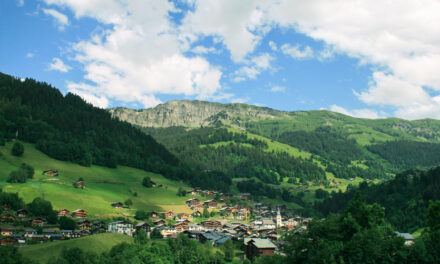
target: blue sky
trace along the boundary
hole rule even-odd
[[[147,108],[169,100],[182,99],[195,99],[227,103],[236,102],[260,105],[282,110],[295,110],[328,109],[357,117],[374,118],[394,116],[412,119],[427,118],[440,118],[440,75],[437,71],[440,67],[440,5],[438,1],[402,1],[397,5],[391,1],[354,1],[336,0],[284,1],[234,0],[214,1],[180,0],[171,2],[164,0],[7,0],[0,3],[0,71],[20,78],[29,77],[52,84],[64,93],[73,92],[99,107],[108,108],[118,106],[137,108]]]

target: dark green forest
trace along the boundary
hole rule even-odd
[[[427,213],[430,200],[440,200],[440,167],[436,167],[428,170],[410,170],[396,175],[395,179],[379,184],[368,184],[365,182],[356,187],[349,188],[347,192],[332,192],[328,198],[316,204],[317,209],[323,216],[327,216],[331,213],[342,212],[347,205],[348,201],[352,199],[357,193],[361,193],[365,198],[368,203],[377,203],[385,208],[385,217],[390,224],[397,230],[407,232],[413,232],[425,224],[425,217]]]
[[[174,179],[184,180],[193,185],[206,188],[225,189],[230,185],[229,177],[219,178],[214,175],[193,170],[181,162],[162,145],[157,143],[155,139],[129,124],[112,118],[108,111],[94,107],[83,100],[78,96],[70,93],[64,96],[60,91],[46,83],[38,82],[32,79],[21,80],[5,74],[0,74],[0,142],[16,139],[35,144],[38,149],[49,156],[60,160],[73,162],[83,166],[98,165],[114,168],[118,165],[128,166],[162,174],[166,177]]]

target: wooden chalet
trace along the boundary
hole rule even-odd
[[[6,236],[8,237],[4,237],[0,239],[0,244],[1,246],[12,245],[18,245],[18,239],[11,236]]]
[[[140,223],[139,223],[135,226],[136,232],[140,232],[138,231],[142,230],[148,233],[149,232],[151,231],[151,227],[148,223],[142,222]]]
[[[196,211],[192,213],[191,216],[194,217],[201,217],[202,215],[203,214],[199,211]]]
[[[43,175],[47,175],[57,177],[59,176],[58,171],[53,170],[49,169],[51,170],[47,170],[43,171]]]
[[[15,229],[9,228],[1,228],[0,231],[0,235],[3,236],[11,236],[13,234],[14,230]]]
[[[68,216],[70,213],[70,211],[66,209],[61,209],[59,210],[58,211],[58,215],[59,217],[64,216]]]
[[[85,189],[86,188],[86,184],[85,181],[78,181],[74,183],[74,187],[77,188]]]
[[[87,212],[85,210],[81,209],[78,209],[72,212],[72,216],[76,218],[86,218],[87,216]]]
[[[80,230],[90,230],[92,229],[92,225],[90,221],[86,219],[80,219],[77,223],[77,228]]]
[[[152,223],[155,223],[153,224],[157,226],[161,225],[165,225],[166,223],[166,221],[162,219],[158,219],[160,220],[157,220]]]
[[[102,221],[94,221],[92,224],[92,229],[96,232],[105,232],[106,230],[106,226],[104,222]]]
[[[0,216],[0,221],[3,222],[11,222],[15,221],[15,217],[12,215],[8,213],[4,214]]]
[[[174,224],[173,227],[177,232],[183,232],[187,230],[188,230],[188,222],[181,222]]]
[[[196,189],[192,189],[192,190],[187,191],[187,195],[188,194],[193,196],[198,195],[198,191]]]
[[[190,215],[189,215],[185,213],[179,213],[178,215],[177,213],[177,217],[178,219],[182,219],[189,220],[190,219]]]
[[[2,207],[3,211],[9,211],[10,210],[10,206],[6,204],[3,204]]]
[[[26,218],[28,215],[28,211],[25,209],[20,209],[16,211],[17,218]]]
[[[193,210],[197,210],[198,211],[203,210],[204,206],[203,208],[203,205],[199,204],[200,205],[192,206],[191,209]]]
[[[253,260],[255,257],[267,255],[273,255],[275,252],[276,247],[269,239],[249,238],[245,238],[244,240],[245,254],[247,259]]]
[[[243,200],[249,200],[251,195],[250,193],[240,193],[236,196],[240,199]]]
[[[200,200],[196,198],[192,198],[185,201],[185,202],[188,207],[192,207],[195,206],[200,205]]]
[[[150,215],[152,218],[156,218],[159,217],[160,213],[156,211],[152,211],[150,214]]]
[[[218,205],[217,201],[213,200],[208,200],[204,202],[204,207],[207,208],[216,208]]]
[[[201,225],[206,228],[209,229],[221,228],[222,226],[221,222],[219,221],[208,221],[210,220],[201,222]]]
[[[173,218],[174,216],[174,212],[170,211],[168,211],[160,213],[166,218]]]
[[[37,235],[37,230],[33,229],[26,229],[24,232],[24,236],[28,238],[33,236],[36,235]]]
[[[113,206],[111,207],[118,208],[122,208],[123,207],[123,203],[121,202],[115,202],[111,204]]]
[[[47,222],[46,221],[44,218],[38,217],[36,218],[34,218],[30,220],[29,221],[32,227],[33,226],[45,226],[43,225]]]

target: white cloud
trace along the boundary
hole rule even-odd
[[[271,87],[270,91],[273,92],[284,92],[286,91],[286,87],[277,85],[275,85]]]
[[[64,63],[61,59],[57,58],[53,58],[52,61],[53,62],[49,64],[48,70],[53,70],[63,72],[67,72],[72,68]]]
[[[388,0],[362,0],[358,1],[336,0],[332,1],[324,0],[274,0],[212,1],[194,1],[195,11],[190,13],[184,20],[181,30],[190,36],[188,41],[194,41],[207,36],[214,36],[230,51],[232,59],[236,61],[243,61],[247,55],[252,53],[270,28],[277,27],[294,30],[323,43],[332,49],[314,54],[316,59],[323,60],[329,59],[335,52],[359,59],[362,64],[369,64],[375,68],[384,69],[386,75],[405,84],[400,91],[399,98],[426,98],[426,89],[430,89],[437,94],[440,89],[440,75],[438,71],[440,65],[440,2],[436,0],[421,1],[417,0],[396,1]],[[370,91],[361,92],[363,99],[373,104],[393,105],[397,99],[391,97],[384,99],[390,93],[390,89],[399,89],[379,84],[370,86]],[[284,51],[295,58],[310,58],[313,52],[311,48],[295,46],[285,46]],[[430,112],[424,108],[401,105],[396,114],[401,116],[407,107],[408,112],[415,112],[420,109],[421,116],[438,116],[437,112]],[[429,98],[429,105],[438,105],[434,95]],[[433,111],[435,108],[427,107]]]
[[[235,82],[239,82],[243,81],[247,79],[256,79],[259,74],[263,71],[266,70],[271,69],[271,61],[275,58],[270,55],[271,54],[265,53],[258,56],[255,56],[243,62],[247,64],[247,66],[243,66],[233,73],[233,79],[231,79]]]
[[[209,47],[209,48],[204,46],[198,45],[200,46],[197,46],[191,49],[192,52],[199,54],[211,53],[215,53],[217,52],[215,48],[213,47]]]
[[[128,103],[140,103],[145,107],[152,107],[161,102],[155,95],[162,94],[181,94],[199,99],[206,99],[220,96],[221,91],[220,80],[222,76],[222,72],[202,57],[186,57],[182,54],[189,46],[182,42],[182,37],[177,33],[175,27],[169,19],[169,11],[176,11],[174,4],[165,0],[152,0],[148,1],[140,0],[125,1],[111,0],[84,1],[72,0],[45,0],[47,4],[54,4],[64,8],[71,8],[76,18],[89,17],[109,26],[107,30],[93,35],[90,40],[81,41],[73,45],[74,59],[84,65],[85,74],[84,79],[90,84],[78,83],[72,83],[68,88],[82,96],[87,96],[92,103],[106,105],[95,98],[105,98],[109,100],[117,100]],[[203,51],[202,47],[195,50]]]
[[[281,47],[281,51],[285,54],[290,56],[295,59],[304,59],[313,58],[314,54],[312,48],[308,46],[305,46],[305,47],[301,49],[301,47],[298,43],[294,46],[293,46],[289,44],[283,44]]]
[[[16,4],[20,7],[24,6],[24,0],[16,0]]]
[[[334,105],[333,104],[330,108],[331,111],[341,113],[345,115],[351,116],[359,118],[363,118],[374,119],[381,118],[381,117],[376,110],[370,109],[357,109],[350,111],[340,106]]]
[[[29,51],[26,55],[26,58],[33,58],[34,57],[34,53],[30,52]]]
[[[69,25],[69,20],[67,16],[54,9],[45,9],[43,8],[42,10],[44,13],[45,14],[53,17],[58,26],[59,31],[63,31],[65,28],[65,27]]]
[[[270,47],[273,51],[277,51],[278,49],[278,48],[276,43],[272,41],[269,41],[269,45]]]

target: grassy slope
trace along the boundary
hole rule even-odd
[[[105,251],[109,251],[112,247],[120,243],[124,242],[131,243],[133,242],[133,238],[125,235],[109,233],[103,233],[96,235],[75,239],[63,241],[57,241],[34,245],[27,246],[19,248],[19,252],[23,254],[27,258],[38,261],[41,263],[45,263],[49,260],[59,256],[63,248],[70,248],[77,247],[82,249],[88,251],[99,254]]]
[[[97,166],[83,167],[76,164],[56,160],[49,157],[37,150],[30,144],[25,144],[25,154],[19,158],[10,155],[11,142],[5,146],[0,148],[1,155],[0,160],[0,186],[4,191],[13,192],[18,192],[20,196],[24,198],[25,202],[30,202],[36,197],[41,196],[52,202],[54,209],[65,208],[71,210],[80,208],[89,212],[92,217],[108,217],[134,214],[135,209],[150,210],[170,209],[188,210],[184,205],[185,197],[179,197],[175,194],[180,186],[188,188],[183,184],[169,180],[160,175],[132,168],[120,166],[115,169]],[[10,172],[18,167],[23,161],[35,168],[34,178],[23,184],[16,183],[12,184],[6,182]],[[117,201],[122,202],[129,198],[134,202],[132,209],[113,209],[110,204]],[[146,188],[141,185],[144,176],[149,176],[156,183],[163,184],[164,188]],[[80,177],[84,178],[88,187],[84,190],[73,188],[71,184]],[[53,169],[59,171],[60,176],[56,178],[42,175],[42,170]],[[131,192],[138,192],[138,197],[134,196]]]

